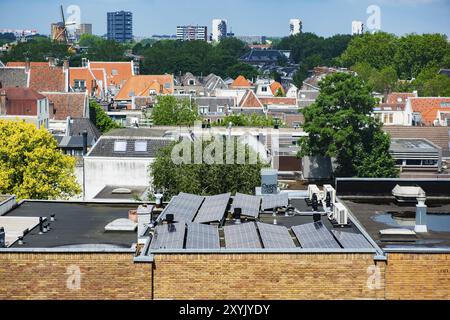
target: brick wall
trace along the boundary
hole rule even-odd
[[[450,299],[450,254],[424,254],[390,253],[388,256],[388,263],[386,273],[386,299]]]
[[[113,254],[109,253],[105,254],[58,254],[52,253],[48,254],[40,253],[0,253],[0,300],[11,299],[151,299],[151,264],[133,264],[133,255],[125,253]],[[74,273],[78,267],[81,273],[79,289],[77,289],[77,278]],[[67,282],[72,289],[67,286]]]
[[[380,269],[381,285],[380,289],[369,289],[367,285],[369,275],[368,267],[374,265],[373,254],[232,254],[197,254],[185,255],[171,254],[163,255],[155,255],[154,269],[154,299],[314,299],[384,299],[384,262],[379,264]]]

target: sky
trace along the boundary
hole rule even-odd
[[[150,36],[154,34],[175,34],[176,25],[207,25],[210,33],[212,18],[222,18],[228,20],[228,25],[236,35],[286,36],[289,32],[289,19],[298,18],[303,20],[303,32],[313,32],[322,36],[330,36],[336,34],[347,34],[351,32],[351,20],[358,20],[366,22],[370,15],[365,12],[370,5],[377,5],[380,9],[380,24],[381,30],[399,35],[410,33],[443,33],[450,36],[450,0],[280,0],[276,1],[270,0],[55,0],[0,0],[0,29],[37,29],[40,34],[50,34],[50,23],[60,21],[59,5],[61,4],[66,8],[71,5],[80,6],[81,22],[93,24],[93,34],[102,35],[106,33],[106,13],[110,11],[125,10],[133,12],[134,36]]]

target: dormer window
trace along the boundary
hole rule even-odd
[[[116,69],[112,69],[111,74],[114,76],[118,75],[118,70]]]
[[[194,79],[190,79],[188,82],[190,86],[196,85],[195,84],[195,80]]]

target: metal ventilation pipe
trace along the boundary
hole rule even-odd
[[[417,197],[418,204],[416,206],[416,221],[414,230],[418,233],[423,233],[427,232],[427,206],[425,203],[426,198],[425,195]]]
[[[0,227],[0,248],[2,248],[6,247],[6,244],[4,227]]]

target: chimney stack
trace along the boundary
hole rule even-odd
[[[31,64],[28,57],[27,59],[26,57],[25,66],[25,71],[27,74],[30,70]]]
[[[56,64],[55,58],[53,57],[48,57],[48,62],[50,67],[54,67]]]
[[[147,205],[143,204],[145,205],[139,205],[137,212],[138,233],[138,238],[142,237],[144,234],[148,225],[150,224],[151,220],[151,215],[153,210],[153,206],[151,205]]]
[[[83,155],[84,157],[87,153],[87,148],[88,134],[86,130],[85,129],[82,133],[83,139]]]
[[[67,59],[66,58],[63,62],[63,67],[64,71],[69,70],[69,60]]]
[[[0,114],[3,115],[7,114],[6,109],[6,90],[0,88]]]
[[[417,233],[424,233],[428,232],[427,229],[427,206],[425,203],[425,196],[418,198],[417,197],[418,203],[416,206],[416,221],[414,231]]]

